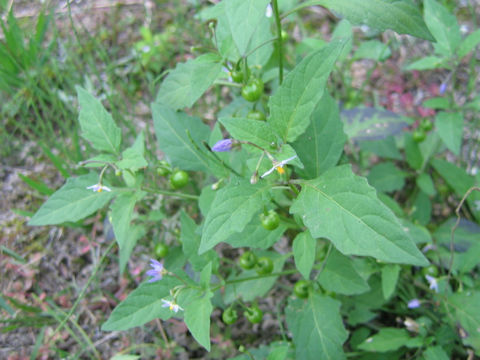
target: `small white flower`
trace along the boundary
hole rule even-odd
[[[279,162],[275,160],[272,160],[273,166],[273,167],[266,172],[260,177],[263,178],[267,176],[273,172],[275,170],[277,170],[279,174],[284,174],[285,172],[285,170],[283,168],[285,164],[286,164],[297,157],[297,155],[295,155],[285,160]]]
[[[93,191],[94,192],[100,192],[105,191],[110,192],[111,190],[110,188],[99,183],[88,187],[86,188],[90,190],[91,188]]]
[[[429,275],[425,275],[426,279],[429,284],[429,288],[432,290],[433,290],[438,293],[438,284],[437,279]]]
[[[185,310],[173,301],[169,301],[169,300],[162,299],[163,305],[162,303],[162,307],[169,307],[170,310],[175,312],[176,313],[180,310],[184,311],[182,310]]]
[[[268,18],[272,17],[273,13],[273,10],[271,4],[267,4],[269,5],[267,6],[265,16]]]

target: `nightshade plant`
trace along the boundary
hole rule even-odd
[[[300,9],[321,5],[344,18],[341,24],[364,24],[377,31],[390,30],[435,42],[435,49],[448,61],[443,35],[441,15],[424,20],[420,11],[411,1],[353,0],[286,1],[252,0],[224,0],[199,12],[198,18],[211,24],[213,50],[179,65],[166,76],[151,107],[157,143],[165,157],[157,173],[158,160],[146,157],[145,135],[141,132],[131,146],[122,145],[122,132],[100,102],[82,88],[77,87],[82,135],[99,154],[83,163],[95,171],[68,180],[31,218],[29,225],[49,225],[76,222],[107,206],[118,246],[120,270],[124,270],[138,239],[147,232],[135,214],[136,205],[158,196],[179,198],[191,205],[180,210],[179,246],[161,262],[151,260],[150,277],[117,306],[101,329],[106,331],[130,329],[156,319],[182,318],[196,341],[210,352],[211,313],[216,307],[225,311],[224,322],[231,325],[243,315],[252,323],[262,322],[261,299],[283,279],[289,279],[293,293],[286,295],[280,312],[274,314],[282,328],[286,325],[283,341],[275,341],[258,349],[251,349],[237,358],[291,359],[343,359],[347,356],[374,359],[381,353],[391,360],[421,356],[425,359],[445,359],[468,353],[480,355],[480,295],[477,278],[470,276],[480,252],[478,240],[480,212],[477,177],[440,158],[446,147],[453,151],[462,134],[447,138],[441,127],[456,124],[458,115],[445,112],[437,130],[430,132],[422,145],[412,140],[412,134],[401,130],[412,121],[394,116],[377,118],[364,124],[342,122],[338,102],[329,94],[327,82],[338,61],[350,52],[352,39],[347,35],[312,47],[310,53],[291,65],[287,60],[281,20],[295,17]],[[436,194],[434,180],[449,184],[460,198],[465,195],[469,219],[455,224],[455,216],[433,230],[435,242],[426,226],[431,218],[426,214]],[[230,86],[233,101],[221,110],[215,123],[207,124],[186,112],[210,87]],[[388,160],[374,166],[366,178],[356,173],[343,149],[358,145]],[[185,192],[159,187],[158,174],[168,175],[172,169],[190,172],[199,187],[185,187]],[[412,177],[416,186],[407,201],[412,211],[404,211],[389,193],[403,191],[407,177]],[[459,57],[466,56],[478,43],[478,32],[475,38],[453,39],[461,44]],[[224,248],[237,248],[240,265],[233,265],[222,256]],[[426,12],[444,8],[434,0],[425,0]],[[244,95],[252,82],[265,84],[261,91]],[[441,271],[423,276],[420,269],[432,264]],[[266,120],[247,117],[252,110],[266,113]],[[364,117],[376,110],[362,109]],[[396,166],[405,158],[403,171]],[[287,240],[287,245],[280,246],[281,239]]]

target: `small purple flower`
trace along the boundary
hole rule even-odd
[[[446,92],[447,86],[447,82],[444,82],[440,85],[439,90],[440,95],[442,95]]]
[[[411,309],[419,308],[421,305],[420,300],[415,298],[415,299],[410,300],[407,305],[408,308]]]
[[[212,147],[212,151],[217,152],[226,152],[231,150],[232,149],[233,141],[232,139],[224,139],[219,141]]]
[[[438,293],[439,289],[438,288],[438,284],[437,279],[429,275],[425,275],[426,279],[429,284],[429,288],[432,290],[433,290]]]
[[[152,268],[145,273],[153,278],[148,281],[149,282],[153,282],[161,280],[166,271],[162,263],[156,260],[152,259],[150,261],[150,265]]]

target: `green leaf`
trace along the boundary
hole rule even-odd
[[[455,52],[455,50],[461,41],[461,36],[459,26],[454,15],[443,6],[434,0],[425,0],[424,5],[424,16],[426,24],[431,33],[434,37],[436,41],[434,44],[435,52],[444,56],[452,56]]]
[[[225,12],[228,20],[228,24],[234,41],[239,52],[242,56],[246,55],[252,37],[256,31],[260,22],[265,16],[266,7],[270,0],[228,0],[225,4]]]
[[[405,263],[419,265],[425,265],[429,263],[417,248],[391,211],[377,198],[375,189],[369,186],[365,178],[354,175],[349,164],[330,169],[315,180],[304,182],[300,194],[289,211],[300,216],[314,238],[324,237],[330,239],[339,251],[346,255],[356,255],[371,256],[380,260],[396,263]]]
[[[224,241],[233,247],[237,248],[242,247],[247,247],[265,249],[269,248],[279,240],[287,228],[284,224],[280,224],[280,226],[274,230],[271,231],[259,226],[260,222],[258,214],[255,214],[249,224],[245,226],[244,230],[241,232],[233,234]]]
[[[380,140],[392,135],[397,135],[403,133],[405,127],[408,126],[411,120],[407,118],[387,110],[368,107],[359,107],[355,108],[342,110],[340,114],[343,121],[345,134],[351,139],[356,141],[375,140]]]
[[[377,40],[372,40],[368,41],[365,41],[360,44],[353,56],[353,60],[362,59],[371,59],[377,61],[383,61],[391,56],[391,51],[388,45],[381,42]]]
[[[399,151],[398,151],[394,136],[389,136],[384,139],[379,140],[363,141],[359,142],[359,145],[362,150],[371,152],[381,157],[397,160],[403,159]]]
[[[164,104],[176,110],[186,107],[191,107],[213,83],[219,75],[222,69],[221,59],[217,55],[211,54],[206,54],[184,63],[179,63],[173,71],[172,70],[162,83],[157,94],[156,101]]]
[[[406,346],[410,340],[409,332],[405,329],[389,328],[382,328],[377,334],[367,339],[361,344],[357,348],[367,351],[376,352],[384,352],[393,351],[398,349],[403,346]]]
[[[123,247],[119,249],[119,267],[120,275],[122,275],[131,256],[133,250],[139,239],[145,236],[147,230],[146,230],[145,226],[141,225],[131,225],[128,229],[126,234],[123,235]]]
[[[148,166],[148,164],[144,157],[145,147],[145,138],[143,130],[137,137],[133,145],[122,152],[122,160],[115,163],[121,170],[128,169],[134,172],[138,171],[141,168]]]
[[[134,193],[131,192],[127,193],[123,193],[118,196],[110,207],[111,211],[111,218],[110,220],[112,224],[115,237],[120,249],[124,247],[127,241],[134,208],[137,201],[141,200],[146,194],[145,192],[141,191]]]
[[[449,360],[450,358],[443,348],[440,346],[435,346],[431,347],[428,347],[423,353],[425,360]]]
[[[447,147],[450,150],[459,157],[461,145],[463,137],[463,132],[464,122],[462,114],[458,113],[439,112],[436,117],[435,124],[438,134],[443,142]]]
[[[306,167],[302,170],[300,169],[296,171],[303,177],[307,179],[312,179],[319,176],[323,172],[336,165],[342,153],[347,138],[343,131],[343,125],[340,119],[338,105],[334,100],[326,91],[311,116],[311,123],[307,129],[292,145],[301,161]]]
[[[210,262],[214,262],[218,261],[218,255],[212,249],[202,255],[198,255],[198,251],[200,244],[200,235],[197,234],[197,226],[193,220],[181,209],[180,215],[181,229],[180,240],[182,244],[183,252],[192,266],[193,270],[199,272]]]
[[[276,138],[270,126],[266,122],[244,118],[220,118],[219,120],[233,138],[242,141],[247,141],[267,149],[269,148],[271,144],[276,142]]]
[[[457,54],[460,59],[464,57],[474,49],[480,42],[480,29],[477,29],[477,30],[471,33],[464,39],[462,41],[459,46],[457,50]]]
[[[423,225],[427,225],[431,221],[432,205],[430,199],[426,194],[420,191],[414,195],[413,205],[411,212],[411,217]]]
[[[197,341],[201,345],[209,352],[211,347],[210,342],[210,317],[213,310],[213,307],[210,300],[212,293],[208,292],[205,295],[190,302],[185,308],[185,314],[184,319],[186,324],[192,335]]]
[[[412,63],[405,67],[405,70],[419,70],[419,71],[436,69],[443,68],[448,68],[450,67],[444,58],[439,57],[435,56],[426,56]]]
[[[310,1],[310,5],[320,5],[328,8],[340,14],[351,22],[356,25],[365,24],[372,28],[382,32],[387,29],[391,29],[400,34],[407,34],[432,41],[433,37],[426,26],[418,7],[409,1],[357,0],[318,0],[316,1]]]
[[[422,166],[424,160],[421,152],[417,142],[414,141],[411,133],[405,133],[404,137],[405,147],[405,152],[406,160],[409,166],[415,170],[419,170]]]
[[[417,177],[416,182],[417,186],[426,194],[430,196],[432,196],[436,194],[436,192],[434,184],[429,174],[425,173],[422,173]]]
[[[217,244],[227,239],[234,233],[241,232],[263,205],[263,195],[269,188],[268,186],[252,185],[248,182],[231,183],[217,192],[217,194],[206,217],[199,250],[200,254],[212,248]]]
[[[98,174],[91,173],[74,178],[69,178],[66,183],[49,198],[40,208],[30,220],[28,225],[32,226],[49,225],[54,225],[66,222],[75,222],[84,218],[96,211],[100,209],[112,199],[115,193],[105,191],[98,193],[86,188],[98,182]]]
[[[121,141],[121,132],[120,128],[116,126],[110,114],[106,111],[101,102],[81,87],[76,85],[78,100],[80,105],[79,120],[83,138],[90,142],[94,148],[100,151],[104,151],[115,154],[118,154]]]
[[[270,115],[267,120],[271,127],[276,130],[280,137],[285,141],[289,142],[293,141],[303,134],[309,125],[311,115],[323,95],[327,79],[334,66],[335,62],[341,51],[345,42],[344,40],[337,40],[332,42],[328,45],[304,58],[285,78],[283,83],[269,100]]]
[[[394,293],[397,283],[399,275],[401,269],[399,265],[384,265],[381,270],[382,288],[384,298],[387,299]]]
[[[351,295],[364,293],[370,289],[367,282],[359,274],[356,270],[351,259],[343,255],[335,249],[332,249],[323,270],[318,277],[318,281],[325,290],[345,295]]]
[[[191,117],[182,112],[178,113],[163,104],[153,103],[152,108],[153,118],[155,130],[159,147],[168,157],[173,165],[185,170],[204,171],[208,171],[211,165],[203,152],[193,145],[188,135],[189,134],[199,148],[203,148],[202,141],[208,141],[210,133],[210,129],[207,125],[203,124],[199,118]]]
[[[374,166],[370,171],[367,177],[369,183],[379,191],[387,192],[391,192],[402,189],[405,185],[405,181],[406,173],[400,170],[391,162],[384,162]]]
[[[316,240],[312,237],[308,231],[297,234],[293,242],[293,251],[295,264],[297,268],[305,279],[309,279],[311,270],[313,266],[315,258],[316,250]]]
[[[171,277],[165,277],[160,281],[149,283],[144,283],[130,293],[128,297],[117,306],[111,314],[107,322],[102,325],[102,331],[115,331],[126,330],[136,326],[140,326],[154,319],[159,318],[166,320],[173,316],[179,316],[168,308],[162,307],[162,298],[168,297],[170,289],[182,283],[178,279]]]
[[[346,359],[342,346],[348,336],[348,334],[344,327],[340,313],[340,303],[328,297],[313,293],[306,302],[299,299],[291,299],[286,309],[286,320],[288,328],[292,335],[296,350],[296,359],[309,360],[316,360],[333,359],[337,360]]]
[[[480,186],[480,181],[466,172],[465,169],[457,167],[456,165],[444,160],[438,159],[434,159],[430,162],[434,168],[461,199],[472,186]],[[480,192],[474,191],[467,197],[467,203],[478,221],[480,218],[480,208],[477,206],[480,201]]]
[[[480,356],[480,292],[466,292],[454,294],[448,297],[448,301],[455,311],[455,318],[460,323],[465,335],[461,337],[464,344],[473,347],[475,354]]]

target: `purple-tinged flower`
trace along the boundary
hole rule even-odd
[[[106,186],[103,185],[99,183],[91,186],[87,187],[87,189],[92,190],[95,192],[100,192],[105,191],[109,192],[112,190]]]
[[[421,303],[419,299],[413,298],[415,299],[410,300],[407,305],[408,308],[411,309],[419,308],[421,305]]]
[[[170,310],[175,312],[176,313],[180,310],[184,311],[182,310],[185,310],[177,304],[176,305],[175,301],[171,301],[163,299],[161,299],[163,303],[162,306],[163,307],[169,307]]]
[[[145,273],[153,278],[148,281],[149,282],[153,282],[161,280],[164,274],[166,274],[166,271],[162,263],[156,260],[152,259],[150,261],[150,265],[152,268]]]
[[[231,139],[224,139],[219,141],[212,147],[212,151],[217,152],[226,152],[231,150],[233,145],[233,140]]]
[[[439,90],[439,94],[442,95],[446,92],[447,86],[447,82],[444,82],[440,85]]]
[[[438,293],[439,289],[438,288],[438,284],[437,279],[429,275],[425,275],[426,279],[429,284],[429,288],[432,290],[433,290]]]

